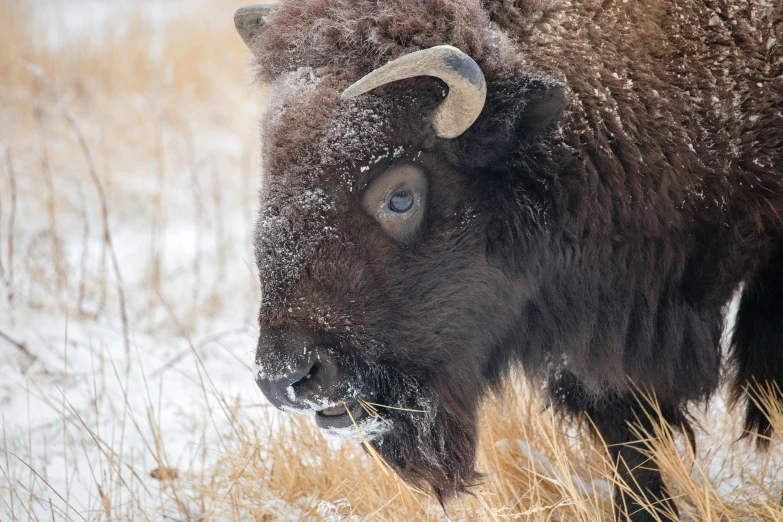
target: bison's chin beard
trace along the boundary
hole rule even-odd
[[[416,488],[424,491],[431,490],[441,503],[477,484],[481,477],[474,469],[478,439],[477,420],[478,398],[467,398],[463,401],[447,394],[442,394],[432,388],[418,387],[417,397],[399,401],[407,404],[416,403],[408,408],[424,410],[420,412],[393,410],[385,417],[392,422],[392,429],[371,444],[387,463],[392,466],[401,478]]]

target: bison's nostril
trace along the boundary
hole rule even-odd
[[[320,365],[316,361],[311,367],[308,371],[303,377],[292,384],[293,387],[296,388],[303,386],[308,381],[314,378],[318,374],[320,369]]]
[[[290,330],[273,330],[261,334],[259,338],[258,360],[272,360],[270,366],[273,370],[276,366],[280,369],[276,372],[268,370],[266,374],[258,374],[257,383],[263,393],[272,404],[285,411],[294,412],[314,411],[316,405],[334,401],[340,390],[340,366],[337,358],[327,346],[314,345],[311,338],[296,338]],[[306,350],[291,353],[290,348],[294,346],[301,346],[304,341]],[[275,365],[274,356],[279,360]]]

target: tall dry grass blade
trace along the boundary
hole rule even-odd
[[[66,417],[65,395],[63,393],[60,410],[62,421],[63,460],[66,470],[68,467],[68,450],[67,445],[68,435]],[[68,336],[69,316],[66,311],[64,330],[63,355],[63,369],[61,378],[64,386],[67,382],[68,374]],[[69,476],[66,472],[65,479],[66,498],[70,498],[70,483]],[[66,509],[65,516],[68,517],[68,511],[69,507],[66,503]]]
[[[2,227],[3,217],[3,199],[4,198],[0,197],[0,279],[8,290],[8,282],[6,276],[6,272],[3,260],[3,247],[2,243],[3,237]]]
[[[164,225],[165,220],[163,204],[165,173],[165,154],[164,129],[162,111],[153,109],[155,113],[155,135],[154,146],[155,168],[155,191],[152,204],[151,241],[152,273],[151,277],[154,294],[150,293],[150,300],[156,294],[161,293],[162,263],[161,231]],[[149,308],[152,308],[153,303],[149,302]]]
[[[10,344],[16,348],[26,356],[31,362],[35,362],[38,358],[37,356],[30,351],[27,347],[25,343],[16,340],[9,335],[0,330],[0,338]]]
[[[33,462],[32,437],[32,426],[31,417],[30,398],[29,385],[30,381],[26,379],[25,386],[26,393],[25,397],[27,405],[27,440],[28,462]],[[33,506],[34,476],[32,468],[30,468],[31,474],[30,472],[29,484],[27,488],[28,492],[28,505]],[[37,471],[34,475],[38,475]]]
[[[476,497],[481,505],[494,522],[499,522],[499,518],[497,516],[495,512],[487,503],[484,497],[481,492],[477,492]]]
[[[379,407],[387,409],[417,413],[428,413],[424,410],[412,409],[392,406],[374,403],[373,402],[363,401],[363,402],[374,407]]]
[[[226,256],[227,252],[227,248],[225,236],[223,210],[223,199],[218,166],[215,160],[214,156],[210,156],[211,170],[211,189],[213,200],[214,213],[215,243],[218,256],[218,269],[214,284],[216,289],[219,284],[225,280],[226,274],[226,268],[228,261]]]
[[[81,252],[79,264],[79,269],[77,299],[77,304],[76,306],[79,316],[85,316],[84,303],[86,298],[87,286],[87,261],[89,253],[89,239],[91,230],[86,197],[84,191],[81,181],[77,181],[77,191],[79,202],[79,213],[82,223],[81,246]]]
[[[46,188],[46,206],[51,248],[52,264],[55,270],[57,296],[59,297],[67,283],[67,270],[64,264],[64,255],[61,241],[58,233],[56,195],[46,134],[46,127],[44,123],[44,113],[43,104],[40,100],[41,96],[40,79],[36,84],[37,100],[33,108],[34,118],[38,128],[41,170]]]
[[[16,178],[10,150],[7,146],[5,152],[6,167],[11,191],[11,203],[8,228],[7,247],[7,260],[8,264],[6,280],[7,290],[7,297],[9,305],[13,303],[14,297],[14,248],[15,226],[17,207],[17,189]]]
[[[10,473],[9,454],[7,444],[7,438],[5,424],[5,416],[0,414],[0,421],[2,422],[3,442],[3,446],[5,458],[5,469],[0,468],[6,479],[10,493],[10,513],[14,514],[14,502],[13,500],[16,493],[11,477],[5,473]]]
[[[343,404],[343,406],[348,414],[358,435],[359,435],[365,448],[378,465],[381,470],[389,477],[391,468],[385,461],[377,452],[377,451],[365,438],[354,418],[347,405]]]
[[[15,454],[11,452],[11,455],[19,461],[23,465],[30,470],[30,472],[43,482],[63,503],[71,508],[74,512],[80,518],[85,522],[88,522],[88,520],[76,510],[72,507],[68,501],[43,477],[31,466],[25,461]]]
[[[194,276],[193,295],[194,300],[199,296],[199,291],[203,285],[201,278],[201,262],[203,255],[202,235],[201,226],[205,217],[206,213],[198,176],[199,172],[199,166],[196,158],[192,132],[189,127],[185,125],[183,131],[186,152],[187,166],[190,178],[190,183],[191,193],[193,200],[193,221],[196,225],[193,230],[194,234],[195,253],[193,257],[193,261],[192,268]]]
[[[94,484],[96,485],[103,510],[107,520],[112,520],[113,518],[111,512],[111,501],[109,496],[104,493],[101,487],[99,479],[94,470],[88,454],[82,442],[82,448],[85,455],[89,471]],[[67,517],[67,511],[66,513],[66,519]]]
[[[382,422],[388,426],[392,426],[391,422],[381,416],[377,410],[370,404],[360,399],[358,402],[368,415],[372,417],[376,417]]]

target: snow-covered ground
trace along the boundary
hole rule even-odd
[[[156,494],[161,484],[147,475],[164,461],[174,468],[189,467],[220,447],[219,436],[228,418],[224,410],[263,402],[250,372],[256,335],[252,315],[257,285],[249,252],[236,256],[238,248],[222,254],[220,248],[250,244],[248,217],[235,207],[225,209],[221,245],[213,234],[200,240],[192,209],[180,215],[173,200],[167,204],[168,219],[158,238],[162,281],[158,294],[150,285],[151,223],[143,219],[112,222],[111,230],[127,302],[130,345],[126,347],[113,274],[97,222],[92,221],[89,241],[82,243],[81,228],[60,226],[60,243],[69,275],[79,277],[82,252],[86,244],[86,298],[78,305],[81,281],[70,281],[56,296],[56,274],[38,273],[52,268],[44,261],[50,241],[42,235],[47,226],[35,202],[21,200],[16,213],[14,279],[10,288],[0,285],[0,375],[0,409],[3,427],[3,447],[10,461],[3,466],[17,495],[36,497],[42,513],[48,511],[50,499],[61,510],[60,494],[79,512],[89,512],[102,504],[93,473],[104,468],[109,459],[119,468],[129,465],[130,482],[141,482],[135,495]],[[116,486],[113,506],[127,502],[130,492]],[[22,520],[22,503],[17,499],[14,512]],[[6,498],[6,509],[14,505],[14,497]],[[29,464],[40,476],[26,469]],[[193,268],[197,257],[201,266]]]

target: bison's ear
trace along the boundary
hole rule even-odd
[[[514,80],[505,80],[489,83],[486,103],[482,114],[470,130],[460,137],[461,147],[465,152],[466,160],[477,167],[485,167],[511,164],[518,155],[530,147],[553,126],[566,106],[566,90],[564,85],[556,80],[538,76],[532,76]]]
[[[264,17],[268,16],[272,11],[275,6],[266,4],[250,4],[237,9],[234,14],[234,22],[236,30],[246,45],[252,50],[252,43],[258,35],[265,24]]]

